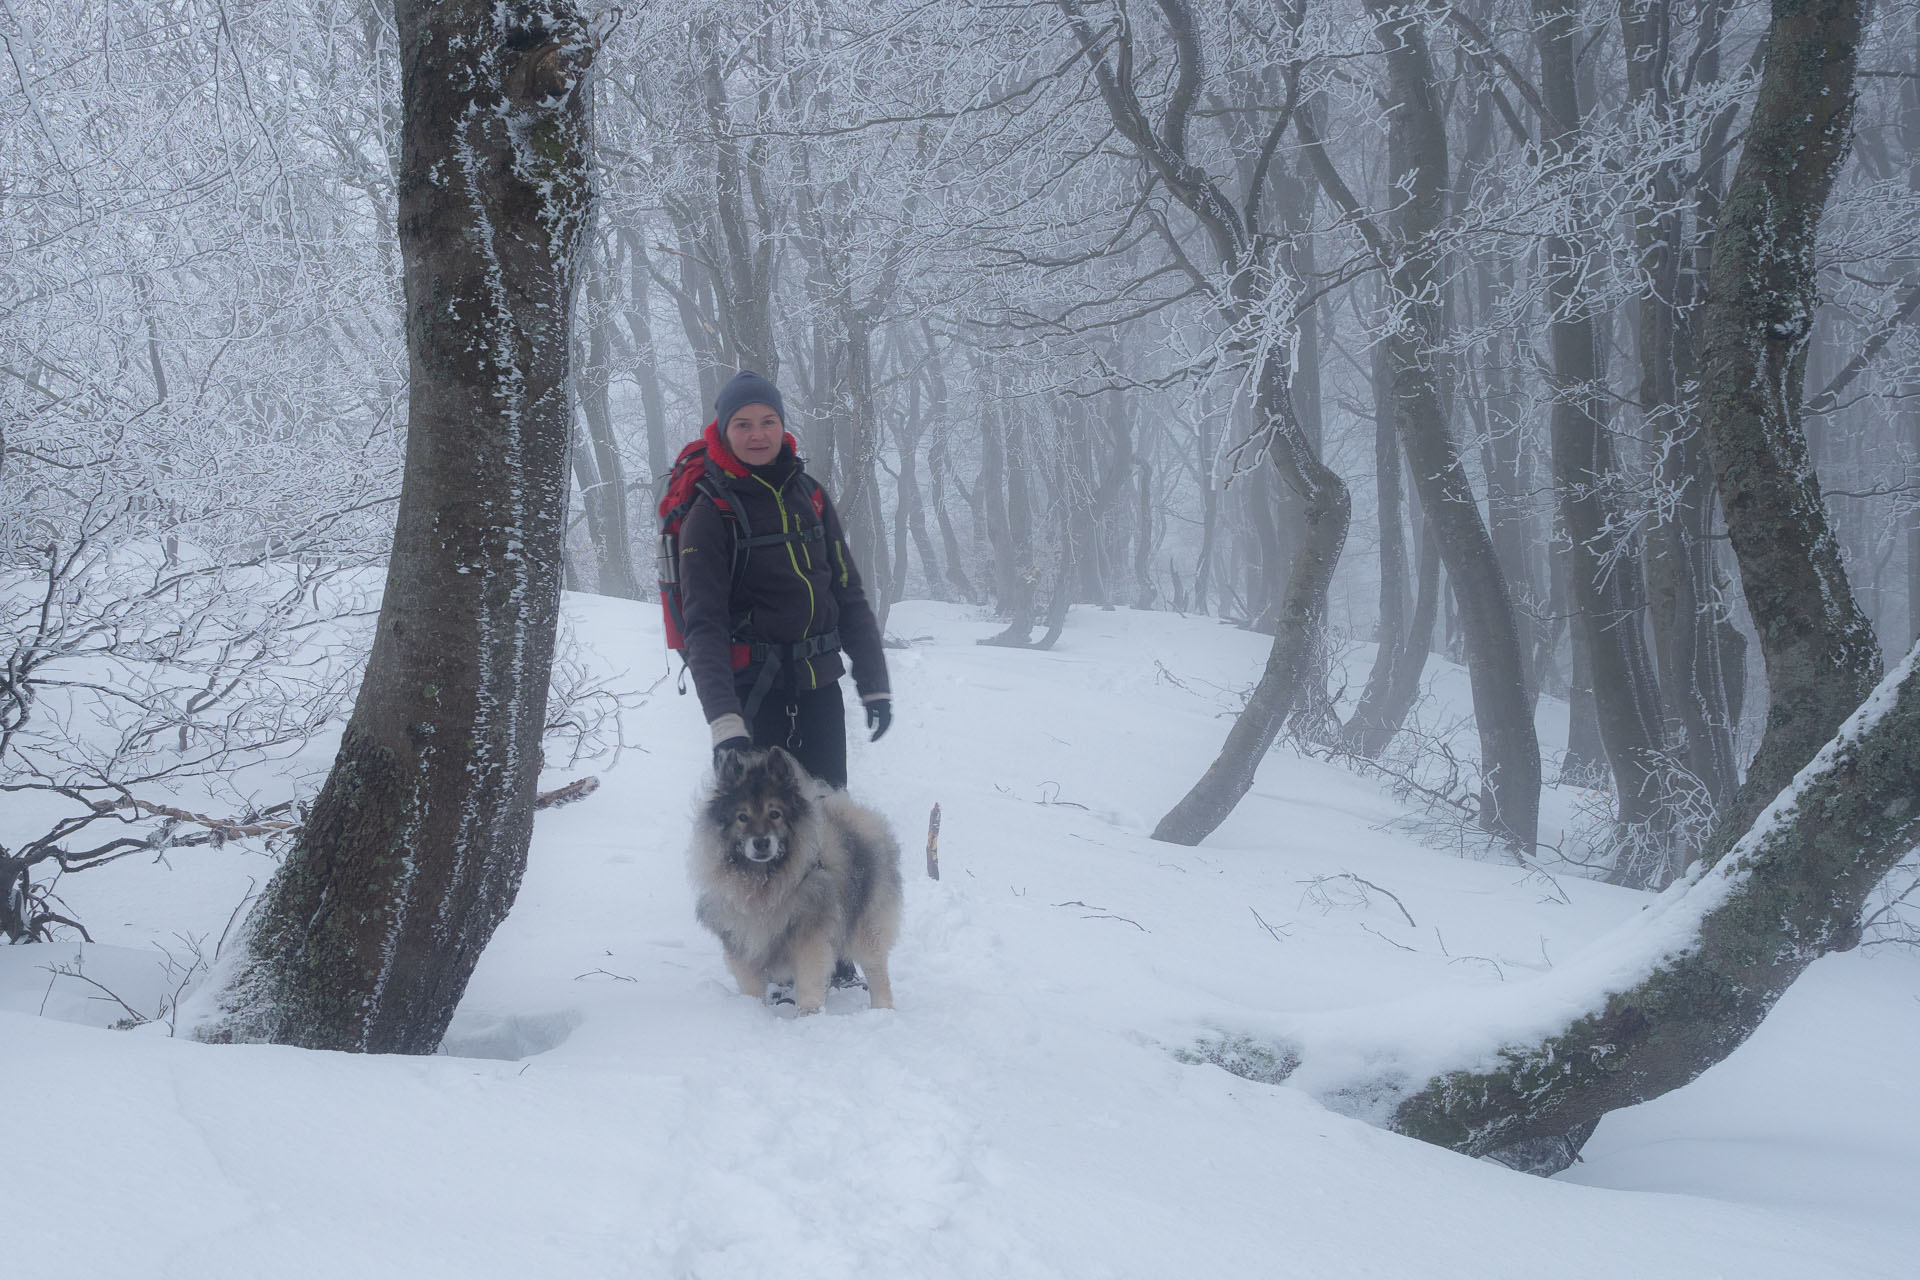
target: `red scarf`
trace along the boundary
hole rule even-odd
[[[750,468],[733,455],[725,443],[724,434],[716,418],[708,424],[704,433],[708,459],[727,474],[736,478],[744,477],[750,474]],[[797,441],[789,431],[783,434],[783,449],[797,458]]]

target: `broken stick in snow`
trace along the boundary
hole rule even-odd
[[[936,803],[931,810],[926,848],[926,867],[929,878],[937,881],[940,877],[938,858],[938,839],[941,821],[940,805]]]
[[[539,793],[536,798],[534,806],[536,810],[561,806],[573,802],[593,793],[600,786],[597,777],[588,775],[550,791]]]

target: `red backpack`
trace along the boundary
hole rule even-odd
[[[679,533],[688,513],[702,493],[709,497],[723,514],[733,517],[732,507],[720,493],[719,485],[707,474],[707,440],[704,435],[685,445],[671,467],[669,482],[658,506],[657,576],[667,645],[670,650],[686,650],[684,609],[679,577]]]

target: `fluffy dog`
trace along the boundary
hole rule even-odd
[[[856,962],[866,980],[873,1008],[892,1008],[887,959],[898,932],[902,895],[898,845],[882,817],[811,777],[787,752],[777,749],[729,753],[717,769],[713,792],[698,820],[690,858],[699,921],[720,938],[728,965],[743,994],[763,998],[768,983],[791,983],[800,1013],[819,1012],[838,962]]]

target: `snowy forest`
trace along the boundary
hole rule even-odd
[[[1898,1210],[1852,1226],[1756,1227],[1770,1201],[1714,1191],[1734,1156],[1702,1157],[1695,1183],[1606,1163],[1641,1107],[1760,1051],[1770,1012],[1860,1058],[1880,1051],[1790,1010],[1800,979],[1920,1050],[1920,676],[1920,5],[1913,0],[437,0],[0,0],[0,941],[0,1075],[51,1082],[70,1067],[105,1092],[169,1063],[206,1095],[265,1100],[288,1074],[344,1113],[383,1087],[262,1045],[400,1053],[502,1067],[661,1055],[631,1115],[726,1112],[697,1082],[727,1057],[822,1097],[828,1134],[761,1119],[780,1170],[739,1182],[768,1153],[726,1126],[655,1147],[690,1183],[585,1153],[612,1181],[578,1208],[605,1249],[545,1255],[532,1219],[447,1275],[570,1256],[581,1274],[794,1275],[1162,1274],[1203,1265],[1259,1271],[1280,1237],[1233,1206],[1302,1194],[1234,1145],[1349,1125],[1323,1179],[1342,1203],[1454,1182],[1459,1240],[1393,1236],[1374,1263],[1392,1274],[1532,1275],[1580,1219],[1508,1169],[1724,1200],[1688,1255],[1652,1200],[1621,1200],[1580,1274],[1748,1273],[1894,1275],[1920,1240]],[[832,493],[887,645],[904,733],[856,748],[853,790],[893,821],[911,881],[897,1014],[798,1021],[717,1013],[717,955],[655,987],[614,937],[700,953],[678,863],[710,752],[661,636],[655,517],[673,462],[739,369],[777,381],[805,468]],[[947,1060],[1082,1079],[1124,1059],[1097,1110],[1233,1171],[1198,1176],[1225,1229],[1141,1218],[1135,1243],[1066,1212],[1059,1243],[1015,1209],[1020,1125],[983,1132]],[[76,1275],[229,1274],[187,1202],[135,1214],[180,1250],[161,1268],[125,1232]],[[1029,1062],[975,986],[1057,973],[1071,1042]],[[493,1163],[414,1115],[444,1085],[397,1075],[375,1118],[459,1163]],[[1122,1198],[1178,1195],[1074,1137],[1048,1177],[1113,1178]],[[254,1173],[327,1197],[329,1156],[302,1136]],[[509,1147],[603,1087],[578,1083],[499,1113]],[[617,1245],[610,1186],[647,1186],[679,1207]],[[119,1151],[77,1098],[41,1140],[96,1134],[129,1177],[174,1147]],[[1301,1246],[1309,1274],[1344,1275],[1359,1208]],[[932,800],[948,807],[948,878],[918,882],[919,849]],[[128,1049],[48,1035],[66,990]],[[399,1215],[384,1238],[395,1274],[440,1274]],[[1919,1142],[1909,1086],[1889,1087],[1885,1142]],[[818,1221],[784,1216],[852,1164]],[[260,1249],[318,1228],[276,1209]],[[428,1220],[508,1185],[424,1199]],[[843,1088],[906,1117],[891,1136]],[[1783,1107],[1747,1082],[1734,1115]],[[48,1213],[48,1256],[79,1226]]]

